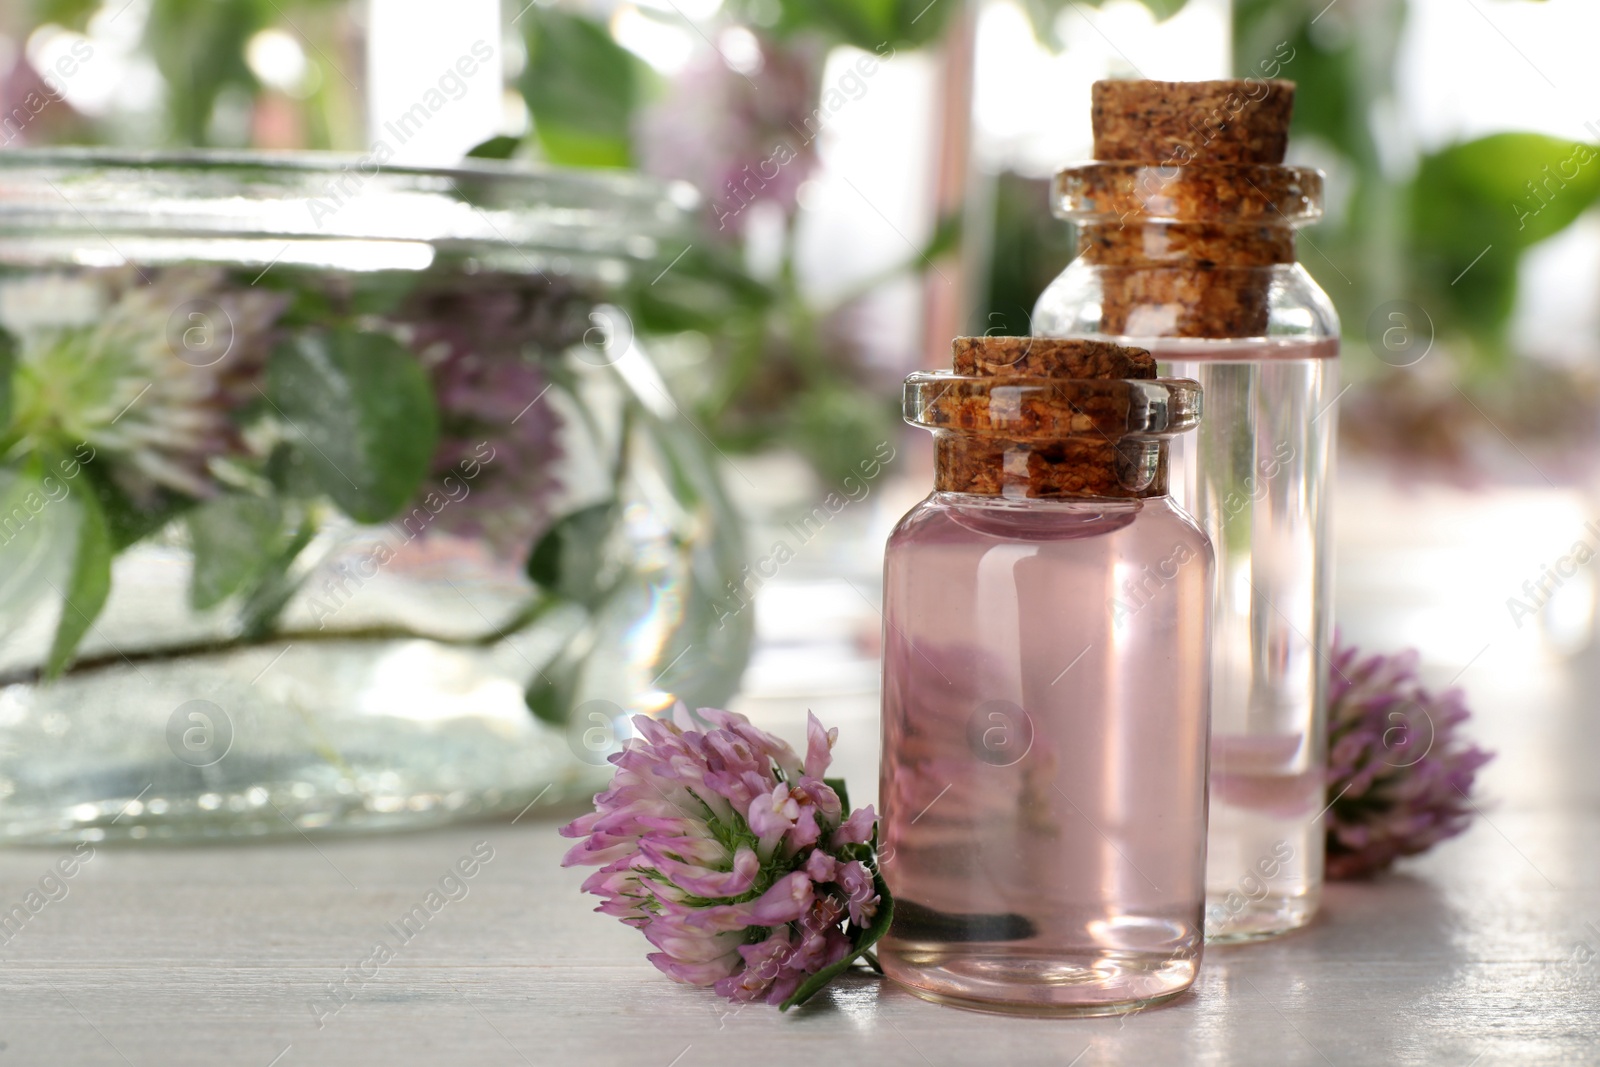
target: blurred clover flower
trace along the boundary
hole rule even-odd
[[[667,97],[643,116],[641,141],[645,170],[658,176],[691,181],[706,195],[714,229],[732,234],[742,232],[746,219],[744,208],[754,202],[774,203],[787,215],[795,211],[797,192],[817,161],[816,140],[830,113],[818,104],[820,56],[803,45],[775,42],[740,29],[733,48],[714,49],[696,58],[672,86]]]
[[[11,449],[23,453],[88,444],[108,460],[119,483],[138,497],[160,488],[203,499],[220,490],[212,474],[213,462],[247,450],[233,415],[257,396],[245,383],[253,381],[270,348],[271,331],[287,300],[266,290],[227,288],[221,271],[164,270],[149,285],[127,272],[97,278],[47,275],[0,284],[0,328],[11,338],[15,368],[12,422],[6,435]]]
[[[588,307],[572,284],[553,278],[541,285],[480,277],[469,279],[470,285],[429,290],[410,299],[398,317],[409,327],[408,341],[430,375],[440,416],[441,434],[426,492],[450,474],[473,482],[463,506],[444,509],[431,530],[487,540],[507,559],[521,560],[549,522],[551,506],[562,488],[557,475],[563,421],[550,397],[552,356],[586,341]]]
[[[887,927],[893,908],[873,860],[874,814],[870,805],[845,815],[840,788],[822,779],[837,733],[810,716],[807,753],[803,762],[785,742],[754,727],[742,715],[708,708],[691,715],[680,703],[670,724],[639,715],[632,720],[639,734],[610,759],[618,768],[609,789],[595,798],[596,810],[560,830],[564,836],[583,839],[568,852],[563,865],[600,865],[582,888],[605,899],[597,910],[638,928],[657,949],[648,959],[678,982],[709,987],[737,1002],[759,999],[788,1008],[812,995],[871,946]]]
[[[1392,656],[1374,654],[1363,658],[1358,647],[1341,645],[1336,637],[1330,678],[1327,873],[1333,879],[1364,877],[1386,868],[1400,857],[1418,854],[1465,830],[1474,810],[1469,799],[1477,771],[1494,757],[1459,736],[1458,727],[1470,717],[1463,691],[1455,687],[1437,695],[1422,687],[1416,673],[1418,654],[1414,649]]]

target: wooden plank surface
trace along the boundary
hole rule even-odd
[[[1172,1005],[1123,1019],[1047,1021],[988,1016],[935,1006],[866,977],[851,980],[789,1017],[759,1004],[736,1009],[704,991],[675,986],[648,966],[639,934],[589,911],[578,872],[559,869],[558,813],[535,808],[515,825],[480,825],[395,837],[186,849],[96,848],[67,879],[42,885],[53,899],[0,947],[0,1064],[217,1065],[579,1064],[672,1067],[740,1062],[813,1065],[1120,1064],[1517,1064],[1521,1067],[1600,1062],[1600,718],[1593,660],[1569,669],[1476,665],[1463,681],[1477,696],[1476,736],[1503,754],[1483,775],[1484,815],[1467,835],[1371,884],[1334,886],[1314,927],[1270,944],[1210,951],[1195,993]],[[71,849],[0,850],[0,900],[9,905],[40,884]],[[449,900],[404,939],[394,927],[433,891]],[[868,773],[865,743],[846,766],[854,778]],[[447,876],[476,851],[473,877],[445,882]]]

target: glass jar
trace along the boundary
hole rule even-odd
[[[410,826],[525,809],[594,790],[627,732],[626,715],[667,711],[678,700],[718,704],[733,690],[746,656],[751,620],[715,606],[744,561],[739,529],[699,434],[685,421],[620,308],[607,304],[634,272],[658,272],[684,234],[693,193],[640,179],[472,162],[452,170],[380,167],[366,159],[238,154],[162,155],[59,150],[0,154],[0,842],[208,838]]]
[[[1172,495],[1207,530],[1217,555],[1212,712],[1211,793],[1207,931],[1212,940],[1245,940],[1282,933],[1311,921],[1322,885],[1326,675],[1331,634],[1331,562],[1327,487],[1332,461],[1340,325],[1330,300],[1294,257],[1294,229],[1320,217],[1321,174],[1314,170],[1270,164],[1101,162],[1066,169],[1055,179],[1054,211],[1077,225],[1080,254],[1039,298],[1034,329],[1047,336],[1109,339],[1150,349],[1164,373],[1200,381],[1208,414],[1197,434],[1173,444]]]
[[[895,900],[894,924],[877,949],[885,973],[922,997],[978,1009],[1039,1014],[1106,1014],[1174,997],[1194,980],[1202,948],[1211,551],[1203,534],[1166,494],[1167,443],[1198,422],[1200,392],[1192,381],[1098,380],[941,372],[912,375],[906,382],[905,419],[935,433],[939,467],[935,491],[904,517],[889,538],[885,561],[881,869]]]

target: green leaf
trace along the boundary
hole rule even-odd
[[[839,799],[841,807],[846,816],[850,813],[851,807],[849,801],[845,778],[825,778],[824,783],[835,792]]]
[[[217,101],[226,90],[236,90],[248,100],[259,88],[255,77],[245,60],[246,45],[255,34],[266,28],[274,14],[274,7],[258,3],[205,0],[152,0],[146,20],[142,43],[172,90],[165,94],[170,133],[181,145],[200,146],[210,143]]]
[[[510,159],[522,142],[518,137],[499,135],[481,142],[467,152],[467,158],[506,160]]]
[[[102,5],[100,0],[36,0],[29,13],[32,26],[53,23],[80,30],[86,29],[90,18]]]
[[[547,159],[562,165],[597,167],[628,167],[631,162],[631,128],[643,78],[639,60],[615,41],[604,24],[566,12],[536,8],[527,12],[523,19],[528,59],[519,83],[534,121],[535,133]]]
[[[1070,226],[1054,226],[1047,224],[1048,181],[1030,178],[1013,173],[1003,173],[996,178],[991,240],[994,248],[1006,250],[989,264],[986,309],[972,329],[999,334],[1026,335],[1031,332],[1030,310],[1039,293],[1057,276],[1076,252],[1076,235]]]
[[[899,412],[891,401],[870,391],[823,384],[803,394],[793,405],[789,415],[793,443],[808,457],[829,484],[856,484],[859,462],[873,456],[879,444],[896,436]]]
[[[668,271],[656,277],[644,276],[636,279],[626,305],[640,331],[665,333],[692,330],[716,334],[722,332],[730,321],[755,319],[758,328],[761,320],[778,304],[780,293],[750,276],[737,252],[706,242],[697,242],[689,246]]]
[[[922,250],[913,269],[933,269],[932,264],[943,257],[960,250],[963,232],[963,219],[959,213],[949,213],[940,218],[937,222],[933,233]]]
[[[1502,240],[1511,248],[1523,249],[1564,229],[1600,197],[1600,149],[1535,133],[1502,133],[1452,145],[1423,158],[1413,188],[1414,228],[1420,239],[1475,254],[1483,248],[1479,237]]]
[[[278,541],[282,518],[281,509],[274,499],[229,494],[208,502],[189,513],[187,520],[194,563],[191,584],[191,604],[198,611],[208,610],[247,586],[266,569]]]
[[[836,963],[812,975],[779,1007],[783,1012],[804,1003],[852,965],[856,959],[866,952],[888,931],[893,919],[894,903],[880,872],[874,870],[875,889],[880,899],[878,908],[870,925],[864,929],[852,927],[852,945],[850,951]]]
[[[1066,44],[1058,28],[1063,13],[1071,9],[1085,7],[1100,8],[1106,0],[1020,0],[1020,5],[1032,25],[1036,38],[1042,43],[1059,48]],[[1160,22],[1183,10],[1188,0],[1139,0]],[[1082,22],[1076,22],[1077,26],[1084,28]]]
[[[268,367],[268,394],[277,413],[288,425],[317,485],[348,515],[360,522],[379,522],[395,514],[414,496],[428,472],[438,437],[438,417],[430,385],[423,370],[408,350],[386,335],[344,329],[331,331],[306,331],[277,349]]]
[[[1518,269],[1522,253],[1529,247],[1566,228],[1600,198],[1600,149],[1534,133],[1503,133],[1452,145],[1423,158],[1409,192],[1412,251],[1418,267],[1417,275],[1433,283],[1421,297],[1449,322],[1467,329],[1490,348],[1499,342],[1515,305]]]
[[[20,469],[0,468],[0,631],[10,631],[21,625],[30,611],[47,596],[60,596],[59,584],[70,565],[71,542],[77,529],[71,507],[65,504],[60,479],[47,480],[52,475],[43,458],[36,455],[23,462]]]
[[[110,592],[113,548],[105,518],[95,498],[86,492],[75,495],[79,518],[77,544],[73,566],[64,595],[64,602],[58,626],[44,670],[45,677],[57,678],[69,663],[81,641],[103,609]]]
[[[282,499],[312,500],[320,496],[321,492],[308,462],[298,449],[285,442],[280,442],[269,455],[265,467],[265,473],[275,492]]]
[[[1186,6],[1187,0],[1141,0],[1145,7],[1150,10],[1158,22],[1166,20],[1179,12]]]
[[[943,33],[949,21],[962,6],[962,0],[860,0],[781,0],[777,32],[784,34],[820,32],[825,36],[867,51],[881,50],[880,54],[886,55],[901,48],[917,48],[937,40]],[[751,15],[763,13],[771,5],[754,0],[745,0],[741,5]]]
[[[525,694],[525,702],[536,718],[558,728],[566,728],[576,702],[576,696],[584,667],[595,646],[596,634],[593,626],[586,623],[573,636],[558,654],[538,671]]]
[[[620,517],[620,507],[614,499],[574,511],[556,521],[540,539],[530,554],[526,568],[527,576],[542,588],[562,598],[593,609],[616,584],[619,569],[608,556],[608,544],[612,531]]]

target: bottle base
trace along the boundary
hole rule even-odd
[[[1319,897],[1315,893],[1294,896],[1270,895],[1257,901],[1248,901],[1239,907],[1235,893],[1221,899],[1209,897],[1206,910],[1206,944],[1218,945],[1249,943],[1272,939],[1306,926],[1314,919],[1319,907]]]
[[[1124,1014],[1166,1002],[1182,994],[1192,985],[1199,966],[1198,954],[1177,958],[1102,952],[1049,956],[1006,948],[988,948],[968,944],[961,947],[902,945],[880,950],[879,957],[887,976],[916,996],[937,1003],[988,1013],[1061,1017],[1086,1017]]]

